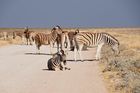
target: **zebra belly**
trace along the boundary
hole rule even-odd
[[[98,46],[96,45],[91,45],[86,47],[90,48],[94,48]]]
[[[50,43],[46,41],[45,43],[45,41],[41,43],[44,45],[49,45]]]

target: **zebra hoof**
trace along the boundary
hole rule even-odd
[[[70,70],[72,68],[69,68],[65,67],[65,70]]]

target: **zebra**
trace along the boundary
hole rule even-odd
[[[28,27],[25,27],[24,35],[26,39],[26,43],[28,46],[29,42],[31,46],[34,41],[34,38],[36,33],[33,31],[29,31]]]
[[[73,39],[78,32],[79,34],[79,30],[77,28],[76,30],[71,32],[72,31],[66,31],[62,30],[62,29],[61,27],[62,33],[58,35],[58,37],[56,41],[59,45],[60,43],[60,47],[62,50],[66,50],[67,47],[67,50],[69,46],[70,50],[74,50],[73,46],[74,48],[73,41],[75,39]]]
[[[60,70],[70,70],[70,68],[67,68],[66,65],[67,65],[66,58],[66,53],[65,55],[64,50],[59,50],[61,51],[54,54],[53,53],[53,57],[49,59],[47,65],[49,70],[55,70],[53,71]]]
[[[52,48],[53,44],[56,40],[58,37],[58,35],[62,33],[61,28],[60,30],[58,26],[57,26],[52,29],[50,34],[40,33],[36,33],[34,38],[37,49],[40,50],[41,45],[50,45],[50,51],[52,55]],[[57,51],[59,51],[59,45],[58,44],[60,43],[57,43]],[[40,53],[40,52],[39,51],[39,53]]]
[[[74,49],[74,37],[77,36],[75,35],[79,33],[79,29],[77,29],[73,32],[68,32],[68,38],[70,47],[69,45],[70,49],[70,51],[73,51]]]
[[[0,38],[4,38],[2,39],[7,40],[9,36],[8,37],[8,32],[4,31],[0,32]]]
[[[77,50],[81,60],[82,62],[83,60],[82,56],[81,51],[84,45],[88,47],[89,47],[97,46],[96,57],[95,55],[96,60],[98,60],[102,57],[100,55],[101,53],[101,49],[104,44],[106,44],[110,46],[111,46],[112,49],[116,55],[118,55],[120,51],[119,50],[119,45],[120,45],[118,40],[109,34],[107,33],[102,32],[100,33],[83,32],[79,33],[75,36],[74,40],[75,44],[74,50],[75,54],[74,52],[74,58],[76,62],[76,52]]]
[[[22,41],[23,44],[25,44],[25,39],[24,32],[22,31],[13,31],[12,33],[13,39],[16,39],[16,37],[20,37]]]
[[[66,53],[66,48],[67,48],[69,41],[68,43],[69,39],[68,41],[69,37],[68,39],[68,33],[70,32],[62,30],[63,29],[59,26],[57,26],[58,28],[61,32],[62,33],[59,33],[57,38],[56,39],[56,40],[53,44],[53,48],[54,46],[54,44],[57,43],[57,46],[61,48],[60,49],[65,51]]]

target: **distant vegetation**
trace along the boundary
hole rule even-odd
[[[113,56],[113,54],[110,50],[108,46],[104,46],[104,47],[102,51],[103,57],[100,63],[100,67],[101,67],[106,84],[108,84],[108,88],[110,91],[110,93],[140,93],[140,31],[139,29],[133,30],[135,29],[126,29],[118,31],[116,29],[116,31],[112,29],[112,33],[111,31],[107,31],[111,34],[115,34],[114,35],[120,42],[120,52],[119,56]]]

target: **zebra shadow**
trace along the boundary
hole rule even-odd
[[[41,69],[44,71],[53,71],[55,70],[45,69]]]
[[[41,53],[25,53],[25,55],[53,55],[53,54]]]
[[[50,71],[55,72],[55,70],[49,69],[41,69],[44,71]],[[71,68],[67,68],[64,70],[71,70]],[[63,70],[57,70],[60,71],[65,71]]]
[[[44,71],[56,72],[55,70],[47,69],[41,69]],[[61,71],[63,70],[59,70],[57,71]]]
[[[99,61],[95,59],[85,59],[82,61],[80,60],[76,60],[76,62],[80,62],[91,61]],[[70,62],[75,62],[75,60],[66,60]]]

